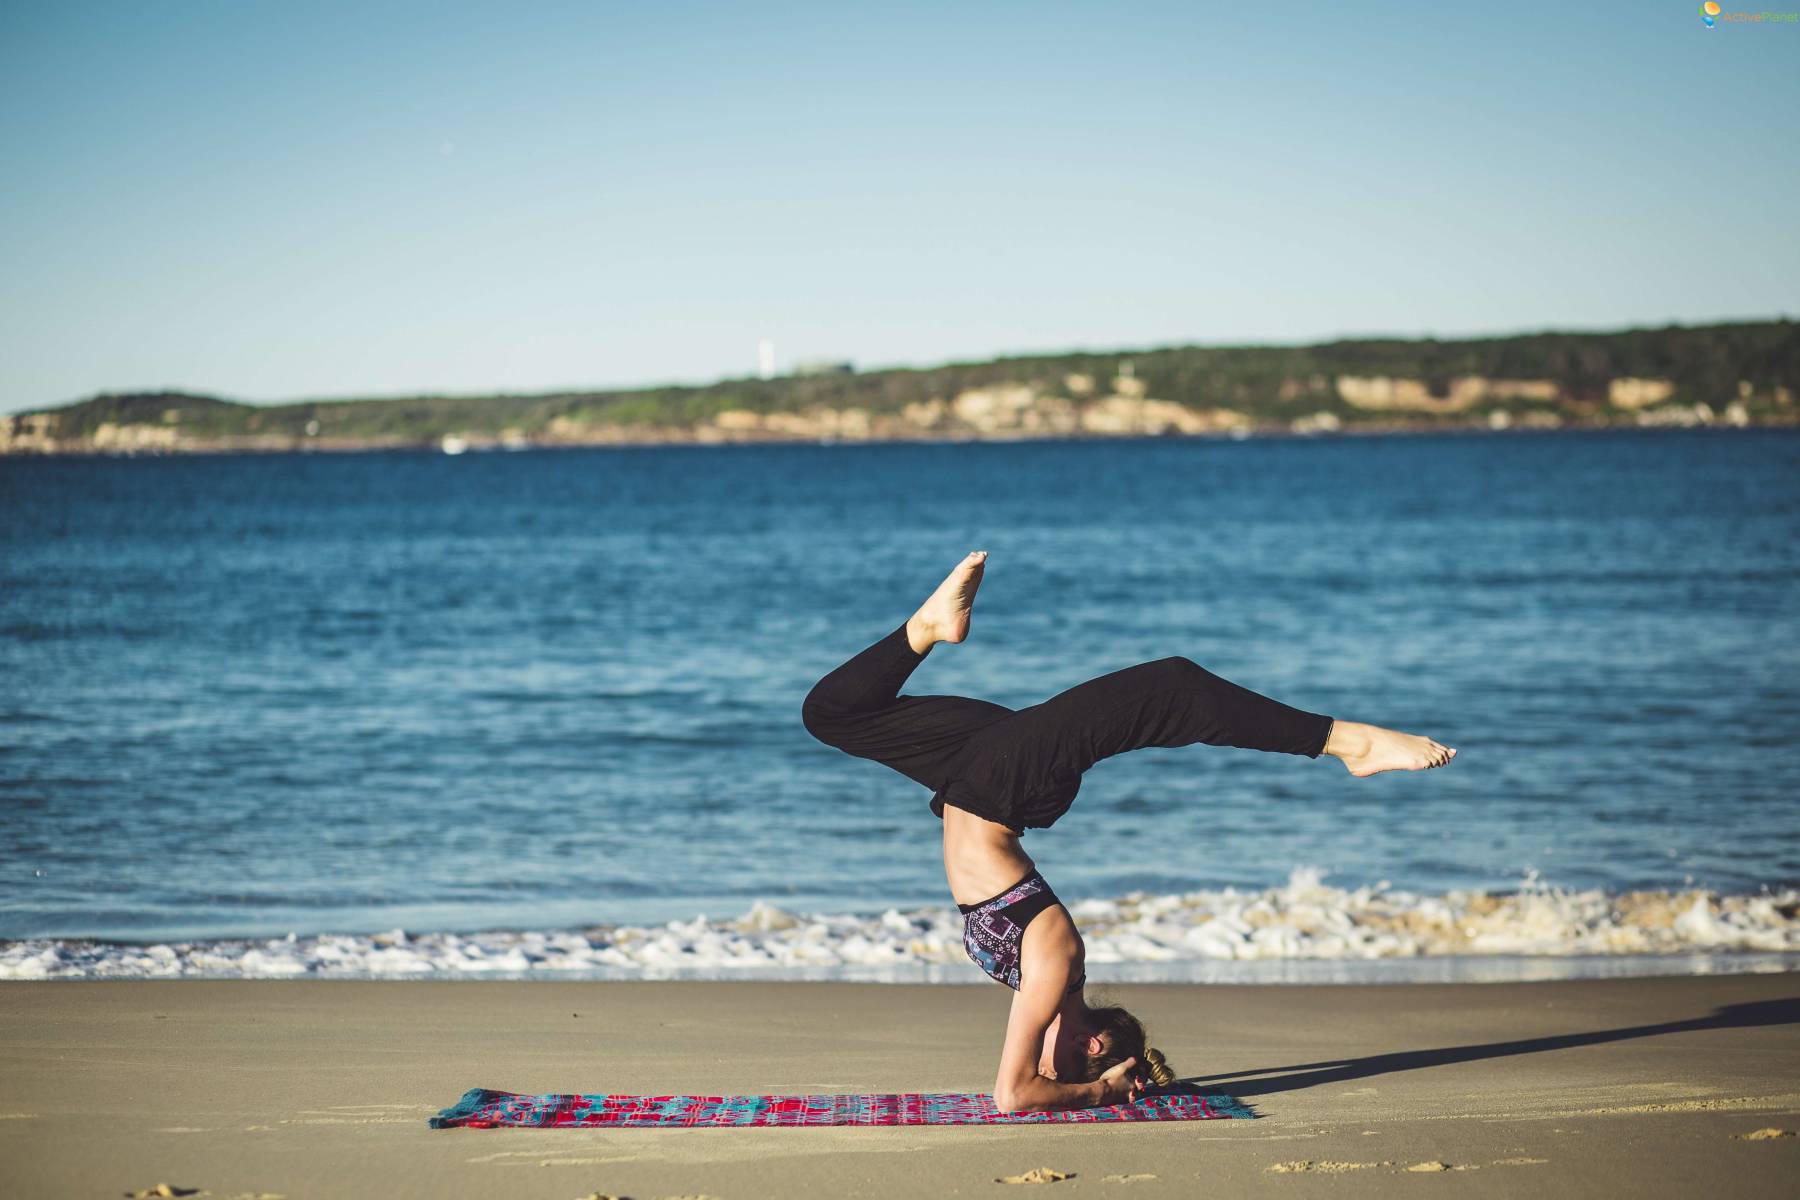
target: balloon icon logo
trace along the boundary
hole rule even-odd
[[[1721,11],[1721,5],[1714,0],[1707,0],[1701,6],[1701,12],[1703,23],[1709,28],[1715,27],[1717,18]]]

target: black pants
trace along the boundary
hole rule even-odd
[[[1292,708],[1220,678],[1186,658],[1171,657],[1130,667],[1085,682],[1020,711],[964,696],[904,696],[898,692],[924,657],[911,649],[904,625],[824,676],[807,695],[802,712],[804,725],[817,739],[853,755],[878,761],[934,791],[930,807],[940,816],[947,803],[1018,830],[1052,825],[1073,802],[1084,771],[1100,760],[1138,748],[1203,743],[1318,757],[1333,724],[1329,717]]]

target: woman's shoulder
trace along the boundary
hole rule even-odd
[[[1020,946],[1021,979],[1041,978],[1047,974],[1058,974],[1059,966],[1065,971],[1057,986],[1064,989],[1082,975],[1085,959],[1085,946],[1075,922],[1065,906],[1058,902],[1049,905],[1024,928]]]

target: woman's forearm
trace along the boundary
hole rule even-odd
[[[1060,1083],[1041,1074],[1035,1074],[1010,1088],[997,1090],[995,1097],[996,1106],[1001,1112],[1044,1111],[1093,1107],[1101,1100],[1101,1086],[1099,1082],[1072,1084]]]

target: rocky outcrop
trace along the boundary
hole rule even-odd
[[[1111,392],[1096,396],[1091,376],[1070,375],[1063,384],[1075,398],[1018,382],[966,389],[950,397],[937,397],[904,405],[898,413],[875,413],[860,408],[822,409],[763,414],[737,408],[720,413],[698,431],[698,441],[723,441],[779,438],[865,440],[906,438],[997,439],[1046,436],[1204,434],[1249,428],[1252,420],[1241,412],[1223,408],[1198,409],[1150,397],[1142,381],[1124,375],[1114,379]]]
[[[53,413],[30,413],[9,417],[0,417],[0,454],[55,453],[59,447],[57,435],[58,416]]]
[[[133,424],[123,425],[112,423],[102,423],[91,436],[93,449],[103,452],[143,452],[166,451],[174,449],[179,440],[179,429],[167,425],[153,426]]]
[[[1333,433],[1342,429],[1342,421],[1336,414],[1328,411],[1320,411],[1292,420],[1289,427],[1291,432],[1304,435],[1322,433]]]
[[[764,441],[1001,440],[1018,438],[1242,435],[1252,432],[1326,433],[1414,429],[1523,429],[1689,423],[1800,425],[1792,387],[1800,375],[1800,326],[1785,320],[1694,329],[1634,330],[1611,334],[1546,333],[1459,341],[1370,339],[1287,347],[1199,346],[1032,356],[863,373],[841,370],[629,389],[303,401],[263,407],[173,390],[106,392],[54,409],[0,417],[0,454],[338,450],[406,447],[446,451],[552,446],[724,443]]]
[[[1742,402],[1732,400],[1721,413],[1705,402],[1688,405],[1667,405],[1639,410],[1635,414],[1636,423],[1641,426],[1666,426],[1685,427],[1708,426],[1718,424],[1739,428],[1746,427],[1751,423],[1748,410]]]
[[[1608,392],[1609,403],[1614,407],[1629,410],[1637,410],[1660,404],[1671,396],[1675,390],[1674,383],[1665,379],[1618,378],[1610,381]]]
[[[1227,408],[1198,409],[1163,400],[1113,396],[1088,407],[1081,413],[1081,429],[1087,433],[1157,435],[1174,433],[1194,435],[1225,432],[1250,428],[1253,422],[1243,413]]]
[[[1492,401],[1519,401],[1553,403],[1562,397],[1561,387],[1553,380],[1495,379],[1475,375],[1452,378],[1439,395],[1424,380],[1400,377],[1341,375],[1335,380],[1338,395],[1347,405],[1367,411],[1387,411],[1433,413],[1461,412],[1477,404]]]

